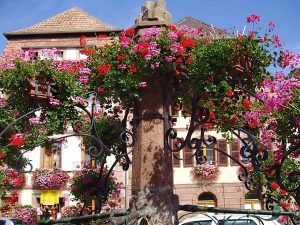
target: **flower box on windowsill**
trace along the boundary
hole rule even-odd
[[[30,81],[30,91],[29,93],[30,97],[34,98],[38,100],[43,100],[51,98],[53,95],[52,91],[52,87],[54,84],[54,83],[51,79],[47,78],[39,78],[33,77]]]

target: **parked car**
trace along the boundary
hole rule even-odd
[[[24,224],[21,220],[12,218],[10,217],[0,217],[0,225],[24,225]]]
[[[249,216],[245,215],[238,214],[238,215],[227,214],[219,215],[205,215],[201,214],[190,218],[188,218],[178,224],[181,225],[280,225],[280,223],[275,220],[269,220],[271,216],[259,215],[251,216],[250,214]]]

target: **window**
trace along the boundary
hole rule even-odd
[[[218,165],[223,166],[227,166],[228,164],[228,156],[220,152],[218,152]],[[227,153],[227,141],[224,139],[220,139],[217,141],[218,149],[219,149],[224,152]]]
[[[251,210],[257,209],[261,209],[261,204],[259,198],[260,200],[260,194],[261,188],[257,189],[259,190],[249,191],[249,192],[245,194],[245,209],[253,209]]]
[[[180,167],[180,163],[181,165],[180,161],[182,160],[178,159],[178,158],[182,157],[180,156],[180,152],[183,150],[181,150],[177,152],[172,152],[172,156],[173,164],[174,167]],[[172,141],[172,145],[171,145],[173,149],[175,148],[174,143],[174,141]]]
[[[208,145],[204,145],[203,148],[203,156],[205,156],[207,160],[207,163],[211,164],[215,164],[215,152],[214,147],[215,149],[215,143],[211,142],[212,143],[208,143]]]
[[[61,144],[59,143],[54,143],[54,144],[42,146],[41,159],[41,168],[50,169],[57,168],[61,168]]]
[[[176,167],[180,167],[180,160],[177,158],[180,158],[180,152],[173,152],[173,166]]]
[[[196,204],[200,206],[211,207],[215,207],[217,205],[216,198],[212,193],[208,192],[203,192],[205,193],[200,194],[198,198],[198,203]]]
[[[230,154],[235,160],[240,161],[240,144],[238,139],[236,139],[235,138],[234,143],[230,144]],[[237,166],[238,164],[238,163],[231,159],[230,160],[230,165],[233,166]]]
[[[62,50],[58,50],[56,54],[57,54],[57,60],[63,60],[64,58],[64,51]]]

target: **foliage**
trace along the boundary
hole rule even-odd
[[[26,178],[24,173],[20,173],[17,171],[11,168],[0,169],[0,193],[1,199],[5,201],[6,206],[14,204],[17,201],[18,197],[18,193],[17,189],[18,189],[22,188],[25,184],[26,182]]]
[[[2,131],[8,124],[15,122],[2,136],[0,143],[0,152],[2,155],[1,162],[14,167],[20,163],[15,156],[20,154],[20,147],[27,149],[31,149],[44,142],[49,135],[63,133],[71,123],[77,120],[81,117],[80,111],[76,107],[81,105],[76,100],[78,96],[84,96],[88,88],[80,80],[81,75],[90,71],[82,69],[86,65],[81,61],[60,61],[56,60],[57,49],[46,50],[42,50],[41,58],[35,58],[35,52],[31,49],[28,51],[21,51],[16,54],[14,58],[9,56],[0,66],[0,77],[1,81],[0,86],[1,91],[4,92],[6,97],[0,99],[0,127]],[[51,97],[45,98],[34,96],[31,92],[33,79],[51,83]],[[39,107],[43,107],[40,111],[31,114],[18,121],[15,120],[32,110],[38,109]],[[19,135],[24,141],[16,145],[11,140],[15,135]],[[16,153],[14,156],[12,152]]]
[[[117,114],[113,115],[108,115],[102,114],[104,115],[97,116],[94,122],[95,129],[101,140],[110,150],[116,150],[117,148],[121,143],[120,134],[121,136],[122,131],[124,131],[124,128],[120,119]],[[88,145],[97,145],[93,139],[86,137],[85,140],[85,144]],[[86,129],[89,129],[91,125],[92,124],[88,124]],[[92,134],[95,135],[97,134]]]
[[[220,173],[218,166],[209,164],[207,163],[203,163],[205,164],[199,164],[192,167],[191,171],[191,175],[194,181],[201,182],[209,180],[210,181],[214,180],[218,178]]]
[[[22,220],[25,224],[30,225],[34,225],[37,220],[37,214],[36,209],[29,205],[27,206],[16,207],[15,210],[13,217],[14,218]]]
[[[119,187],[120,188],[119,184],[116,182],[116,178],[112,174],[108,174],[108,171],[97,168],[93,168],[85,167],[84,169],[76,173],[72,179],[71,184],[71,193],[74,197],[74,199],[86,204],[88,203],[96,196],[100,193],[104,196],[104,200],[106,203],[108,197],[112,196],[114,192],[120,193]]]
[[[65,188],[66,184],[69,180],[69,177],[67,173],[58,169],[37,169],[33,174],[32,180],[33,182],[33,188],[38,189],[61,189]]]
[[[72,205],[74,206],[66,206],[62,208],[62,217],[65,218],[77,216],[81,216],[80,215],[82,208],[78,206]],[[84,208],[82,215],[86,215],[90,214],[90,210],[88,208]]]
[[[228,38],[204,35],[200,29],[170,26],[162,28],[153,27],[145,30],[138,38],[133,29],[122,32],[121,36],[110,45],[93,48],[87,45],[83,51],[90,56],[87,61],[72,62],[55,60],[54,51],[44,50],[45,57],[35,60],[31,50],[24,52],[15,59],[9,59],[0,65],[0,88],[8,95],[8,99],[0,99],[0,125],[1,129],[21,115],[39,106],[44,106],[45,110],[27,120],[23,119],[10,127],[0,140],[0,153],[1,163],[11,165],[15,164],[22,148],[32,148],[43,141],[49,135],[63,132],[68,121],[75,121],[81,117],[80,112],[74,108],[84,102],[83,93],[87,90],[94,90],[101,106],[109,111],[117,102],[126,109],[133,109],[141,99],[142,91],[161,82],[168,82],[175,91],[172,96],[174,102],[182,101],[189,106],[192,97],[198,97],[197,111],[206,110],[209,116],[209,122],[218,124],[217,130],[228,131],[233,126],[245,127],[258,137],[263,147],[271,152],[271,156],[262,165],[263,172],[271,172],[274,165],[282,164],[282,169],[285,173],[281,186],[296,186],[300,181],[291,181],[288,175],[299,168],[299,101],[300,97],[298,72],[288,77],[280,73],[274,77],[267,75],[266,68],[274,63],[281,68],[299,66],[300,56],[283,50],[278,36],[272,34],[275,24],[270,22],[267,32],[262,34],[254,30],[235,36],[227,35]],[[112,174],[107,177],[108,185],[104,188],[104,181],[108,172],[104,169],[102,174],[98,169],[84,169],[73,178],[71,191],[77,201],[87,202],[101,192],[110,196],[118,192],[118,186]],[[114,150],[117,145],[111,141],[117,137],[122,127],[118,118],[106,117],[98,118],[95,125],[106,145]],[[35,105],[29,94],[30,80],[34,78],[48,80],[54,83],[52,97]],[[195,169],[193,174],[198,176],[198,170],[202,177],[210,177],[211,172],[204,172],[202,167],[211,165],[201,165]],[[268,187],[274,182],[273,175],[263,177],[263,185]],[[257,14],[247,17],[248,22],[256,25],[260,18]],[[280,199],[277,188],[271,188],[270,195]],[[254,92],[263,102],[249,96],[249,92]],[[290,150],[294,152],[285,160],[284,154]],[[211,168],[207,171],[218,171]],[[82,38],[81,43],[87,42]]]

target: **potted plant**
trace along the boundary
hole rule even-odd
[[[97,196],[101,193],[104,201],[102,204],[104,205],[108,198],[113,195],[114,192],[119,192],[120,186],[116,181],[116,179],[113,175],[113,172],[108,175],[108,171],[104,170],[101,171],[101,168],[92,168],[86,167],[82,170],[77,172],[74,176],[71,181],[71,193],[74,197],[74,199],[86,204],[88,203]]]
[[[34,225],[37,220],[37,214],[36,209],[31,206],[27,205],[29,206],[24,206],[16,207],[14,213],[13,218],[19,219],[27,225]]]
[[[218,166],[211,164],[205,163],[203,164],[199,164],[192,167],[191,171],[191,175],[194,181],[200,182],[211,181],[216,180],[219,176],[220,172]]]
[[[64,171],[63,171],[56,169],[36,169],[38,170],[34,171],[32,179],[33,183],[32,184],[34,189],[61,189],[65,188],[66,184],[69,180],[69,178],[68,174]]]

